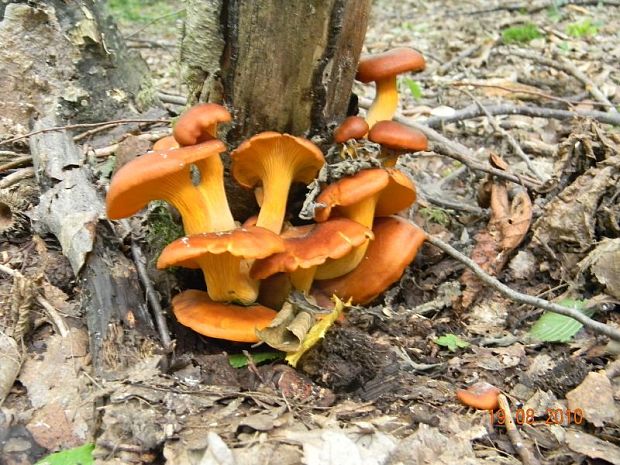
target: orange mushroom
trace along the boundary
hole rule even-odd
[[[381,157],[383,158],[383,165],[387,167],[392,167],[396,164],[398,157],[401,153],[423,151],[428,149],[428,141],[425,135],[421,131],[404,125],[394,121],[379,121],[373,126],[368,135],[368,139],[373,142],[380,144],[382,147]]]
[[[217,128],[219,123],[231,122],[232,118],[226,107],[213,103],[204,103],[193,106],[183,113],[174,126],[173,135],[181,146],[194,145],[198,143],[217,138]]]
[[[481,381],[474,384],[466,389],[458,389],[456,395],[459,401],[468,406],[481,410],[494,410],[498,408],[499,404],[498,397],[500,393],[500,389],[486,382]]]
[[[426,238],[425,233],[402,218],[394,217],[377,218],[373,228],[374,240],[370,242],[363,260],[354,270],[347,274],[333,279],[316,281],[314,286],[318,292],[330,296],[335,294],[344,301],[351,299],[356,304],[367,304],[373,300],[401,277],[405,269],[413,260]]]
[[[187,290],[172,298],[172,306],[173,312],[180,323],[203,335],[216,338],[240,342],[254,343],[259,341],[255,331],[267,327],[276,315],[276,311],[261,305],[254,305],[246,307],[212,301],[206,292],[197,290]]]
[[[332,214],[348,218],[359,223],[368,228],[372,228],[375,216],[388,216],[408,208],[415,200],[416,196],[414,186],[407,176],[395,169],[370,169],[361,171],[352,176],[343,178],[337,182],[330,185],[317,197],[316,201],[319,206],[315,208],[314,217],[319,222],[326,221]],[[315,279],[329,279],[338,277],[350,272],[360,263],[368,246],[368,240],[349,254],[340,259],[328,261],[317,269]]]
[[[353,221],[343,218],[337,218],[321,223],[291,228],[281,235],[285,241],[286,251],[255,261],[249,274],[256,279],[264,279],[276,273],[283,272],[289,273],[292,284],[297,289],[307,294],[313,281],[317,267],[329,259],[338,259],[348,254],[354,249],[373,237],[372,232],[367,228]]]
[[[232,175],[241,186],[252,189],[257,186],[262,186],[263,192],[263,201],[256,224],[279,234],[284,220],[287,198],[292,181],[303,182],[307,184],[312,181],[324,163],[324,158],[320,149],[314,144],[308,140],[290,135],[273,132],[262,132],[243,142],[231,155],[232,163]]]
[[[160,139],[155,142],[152,148],[153,151],[157,151],[168,150],[180,147],[179,143],[177,142],[173,135],[167,136]]]
[[[132,160],[116,172],[111,181],[106,198],[107,216],[111,219],[119,219],[135,214],[153,200],[164,200],[170,203],[180,211],[186,234],[208,231],[227,230],[235,227],[234,220],[229,210],[223,183],[223,171],[209,170],[210,160],[217,160],[221,166],[220,154],[226,147],[220,140],[212,140],[198,145],[148,153]],[[195,185],[192,181],[191,168],[192,164],[198,167],[201,175],[200,181]]]
[[[399,101],[396,78],[397,75],[409,71],[418,72],[425,69],[425,61],[423,56],[413,49],[401,47],[379,54],[360,58],[356,79],[365,83],[376,81],[376,96],[367,114],[366,120],[371,129],[377,121],[392,119],[396,111]]]
[[[364,118],[357,116],[348,116],[334,132],[334,142],[339,143],[343,143],[351,139],[361,139],[368,133],[369,129],[368,123],[366,122]]]
[[[284,242],[278,235],[264,228],[256,227],[248,227],[219,232],[196,234],[178,239],[166,246],[158,259],[157,267],[161,269],[171,266],[181,266],[191,268],[201,268],[206,281],[208,294],[212,300],[219,302],[235,301],[245,304],[250,304],[256,300],[258,293],[258,282],[250,278],[249,273],[251,260],[263,258],[285,250]]]

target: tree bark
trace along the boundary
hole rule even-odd
[[[187,19],[181,45],[181,61],[184,79],[189,88],[189,104],[207,101],[223,102],[233,111],[234,121],[226,141],[234,145],[257,132],[271,130],[306,136],[325,135],[329,125],[341,121],[346,115],[358,60],[366,30],[370,5],[370,0],[313,0],[298,2],[283,0],[261,0],[249,2],[240,0],[189,0],[187,8]]]
[[[0,121],[0,134],[17,134],[27,132],[32,118],[41,115],[52,114],[62,122],[90,122],[110,119],[146,108],[154,102],[154,93],[148,68],[139,55],[127,49],[112,21],[104,14],[100,0],[48,0],[44,1],[25,1],[0,4],[0,44],[0,67],[3,71],[3,81],[0,85],[0,99],[3,109],[3,117]]]

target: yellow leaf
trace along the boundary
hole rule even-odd
[[[339,317],[342,313],[345,307],[350,305],[350,303],[344,303],[336,296],[331,297],[333,298],[335,305],[333,311],[326,315],[309,330],[302,343],[300,349],[287,355],[285,359],[291,366],[295,367],[302,356],[322,338],[324,337],[327,331]]]

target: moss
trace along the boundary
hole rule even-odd
[[[151,204],[147,218],[146,237],[145,237],[149,250],[149,256],[153,257],[152,260],[155,261],[165,246],[184,235],[183,227],[175,221],[166,203],[161,201],[156,201]]]

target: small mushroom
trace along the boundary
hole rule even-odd
[[[325,221],[333,215],[347,218],[357,222],[370,229],[376,216],[390,216],[407,208],[416,200],[415,188],[407,176],[395,169],[370,169],[361,171],[352,176],[343,178],[337,182],[326,187],[316,199],[318,206],[315,210],[314,215],[316,221],[321,222]],[[315,279],[331,279],[348,273],[358,266],[364,255],[368,246],[368,240],[343,258],[328,261],[317,269]]]
[[[310,183],[324,164],[324,158],[320,149],[310,141],[302,138],[275,132],[262,132],[245,141],[231,154],[232,164],[231,174],[241,186],[248,188],[263,187],[262,204],[256,225],[270,230],[279,235],[283,224],[289,190],[292,183],[297,182]]]
[[[371,141],[380,144],[382,147],[381,157],[383,158],[383,165],[387,167],[393,167],[396,163],[399,155],[406,152],[414,152],[428,150],[428,141],[425,135],[421,131],[404,125],[394,121],[379,121],[372,127],[367,138]]]
[[[210,337],[240,342],[254,343],[259,341],[255,330],[260,330],[268,326],[276,315],[276,311],[261,305],[254,305],[246,307],[231,304],[215,302],[211,300],[206,292],[197,290],[187,290],[172,298],[172,306],[173,312],[180,323],[203,335]]]
[[[359,62],[356,79],[365,83],[376,81],[376,96],[367,114],[366,120],[371,129],[377,121],[391,120],[396,111],[399,101],[396,78],[397,75],[409,71],[418,72],[425,69],[425,60],[421,54],[410,48],[401,47],[380,54],[362,57]]]
[[[117,171],[111,181],[106,198],[107,216],[111,219],[119,219],[133,215],[143,208],[152,200],[164,200],[172,204],[180,212],[186,234],[210,231],[227,230],[235,227],[234,220],[230,212],[224,189],[223,170],[219,154],[227,149],[220,140],[213,140],[196,145],[167,150],[150,152],[134,159]],[[191,166],[196,166],[200,172],[200,181],[196,184],[192,181]]]
[[[285,242],[286,250],[254,262],[250,274],[255,279],[264,279],[276,273],[283,272],[289,273],[291,281],[294,287],[302,292],[307,294],[312,284],[317,267],[329,259],[337,259],[344,256],[373,237],[372,232],[367,228],[353,221],[343,218],[335,218],[322,223],[289,228],[282,236]]]
[[[213,103],[197,104],[183,113],[174,126],[173,133],[174,138],[182,146],[187,146],[217,138],[217,128],[220,123],[230,122],[232,118],[226,107]]]
[[[344,301],[351,299],[356,304],[367,304],[373,300],[401,277],[407,266],[412,262],[426,237],[423,231],[401,218],[395,217],[377,218],[373,228],[374,240],[370,242],[365,255],[360,263],[354,270],[347,274],[333,279],[316,281],[314,286],[319,293],[330,296],[335,294]]]
[[[264,228],[256,227],[234,229],[227,231],[197,234],[180,238],[174,241],[164,248],[157,262],[157,267],[161,269],[172,266],[179,266],[191,268],[201,268],[206,281],[208,294],[212,300],[219,302],[226,302],[235,301],[244,304],[250,304],[256,300],[258,293],[258,282],[250,278],[249,273],[252,260],[263,258],[285,250],[284,242],[278,235]]]
[[[334,132],[334,142],[339,143],[343,143],[351,139],[361,139],[368,133],[369,127],[365,119],[359,116],[348,116]]]
[[[474,384],[466,389],[458,389],[456,394],[459,401],[468,406],[481,410],[494,410],[498,408],[499,404],[498,397],[500,393],[500,389],[486,382],[481,381]]]

